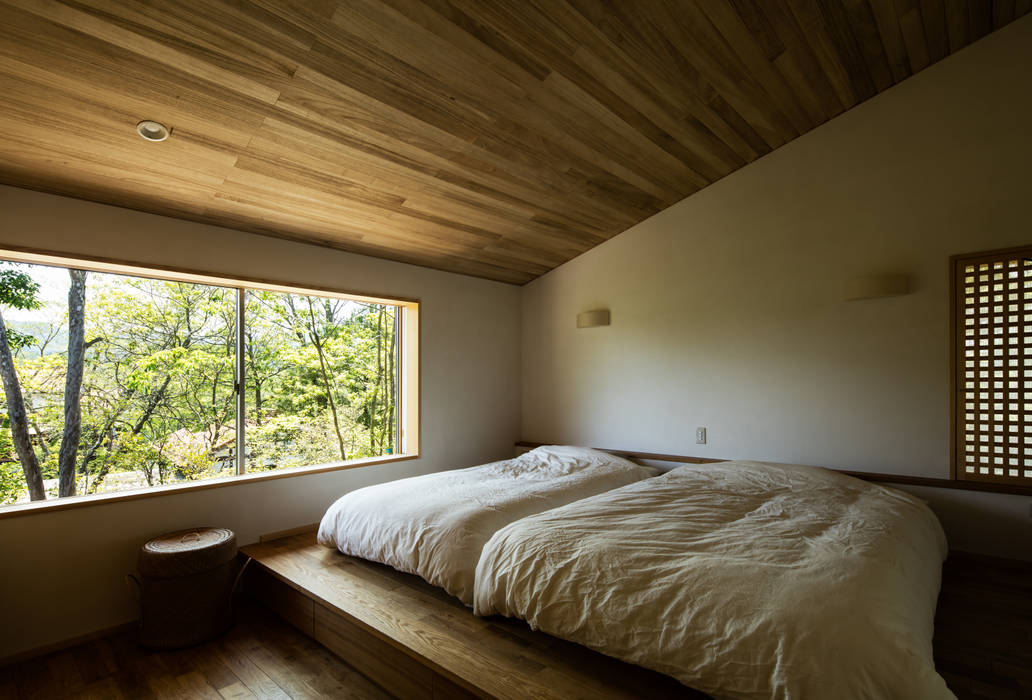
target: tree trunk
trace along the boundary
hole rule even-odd
[[[255,405],[255,421],[258,426],[262,425],[262,388],[263,380],[261,380],[258,372],[254,350],[254,341],[250,332],[247,332],[245,348],[250,364],[250,372],[249,377],[254,387]]]
[[[153,414],[159,404],[164,398],[171,381],[171,375],[167,375],[159,389],[152,394],[143,413],[132,429],[132,434],[137,435],[141,432],[146,423]]]
[[[29,423],[35,432],[36,437],[36,441],[41,450],[44,461],[48,459],[50,455],[49,448],[45,439],[43,439],[43,435],[37,423],[34,419],[30,419]]]
[[[70,283],[68,299],[69,331],[66,381],[64,401],[64,429],[60,448],[58,469],[59,477],[59,497],[74,496],[76,492],[76,468],[81,429],[81,408],[80,403],[84,366],[85,341],[84,337],[85,321],[85,305],[86,271],[69,269]]]
[[[317,351],[322,375],[332,416],[342,462],[347,461],[347,456],[341,431],[333,391],[325,361],[324,353],[320,336],[317,330],[312,301],[309,296],[308,300],[311,337]]]
[[[377,450],[376,439],[376,416],[378,397],[383,377],[383,359],[382,355],[383,349],[383,325],[384,307],[380,306],[377,318],[376,343],[376,352],[377,366],[376,379],[370,405],[368,409],[369,413],[369,435],[370,451],[375,455]]]
[[[89,466],[106,439],[109,444],[108,454],[103,461],[94,481],[92,490],[84,489],[84,493],[94,493],[106,477],[110,468],[110,450],[114,440],[114,425],[128,407],[128,402],[112,414],[103,429],[99,432],[97,437],[84,454],[78,470],[88,477],[89,473]]]
[[[30,497],[32,501],[45,500],[46,496],[39,462],[30,439],[28,421],[24,401],[9,344],[5,321],[0,313],[0,373],[2,377],[12,434],[12,439],[21,463]]]
[[[134,436],[140,434],[164,397],[171,381],[171,375],[167,375],[159,388],[149,396],[147,405],[142,414],[130,430],[130,434]],[[85,471],[101,445],[103,438],[103,433],[84,455],[80,468]],[[111,431],[111,436],[109,440],[109,445],[114,443],[114,424],[117,420],[128,407],[132,392],[126,399],[126,404],[111,419],[105,429]],[[94,491],[106,477],[110,469],[110,460],[106,458],[94,481]],[[152,475],[149,470],[145,472],[149,485],[153,485],[152,480]]]
[[[400,446],[396,438],[395,421],[395,416],[397,409],[397,401],[395,385],[395,372],[398,365],[395,358],[397,343],[397,310],[394,311],[391,326],[391,339],[389,353],[389,361],[390,367],[388,375],[389,408],[388,421],[388,442],[392,453],[397,453]]]

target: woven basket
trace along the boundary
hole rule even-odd
[[[189,646],[213,638],[226,630],[232,622],[231,599],[238,567],[236,561],[237,548],[234,532],[221,528],[197,528],[167,534],[151,540],[140,548],[138,560],[141,611],[140,643],[148,647],[168,649]]]

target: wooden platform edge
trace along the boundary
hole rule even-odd
[[[477,698],[492,700],[496,698],[451,671],[309,590],[262,562],[260,544],[243,547],[240,551],[253,559],[246,583],[248,592],[300,631],[321,643],[363,674],[391,693],[406,698],[425,698],[431,700]],[[356,628],[366,639],[341,642],[333,637],[342,637],[339,633],[321,633],[319,623],[326,624],[326,619],[320,619],[319,608],[327,611],[346,624]],[[419,667],[398,667],[399,657],[386,651],[384,646],[409,659]],[[393,657],[394,665],[377,663],[377,657]]]
[[[320,546],[312,535],[299,535],[241,549],[251,558],[249,587],[254,597],[394,695],[417,700],[488,698],[499,700],[563,700],[574,697],[608,698],[627,700],[649,697],[653,700],[709,698],[664,674],[606,656],[583,646],[536,631],[522,621],[504,617],[478,617],[456,599],[418,577]]]
[[[316,532],[319,527],[319,523],[312,523],[304,525],[260,535],[257,544],[262,544],[273,541],[297,535],[312,533]]]

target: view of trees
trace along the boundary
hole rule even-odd
[[[0,503],[114,491],[235,474],[236,451],[236,289],[4,262],[0,268],[0,375],[3,387],[0,421]],[[246,468],[248,472],[333,462],[392,453],[397,447],[397,307],[335,298],[246,290],[244,327]]]

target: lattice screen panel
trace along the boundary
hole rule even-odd
[[[955,405],[956,471],[958,479],[1026,484],[1032,484],[1032,252],[1031,248],[956,259],[956,401]]]

